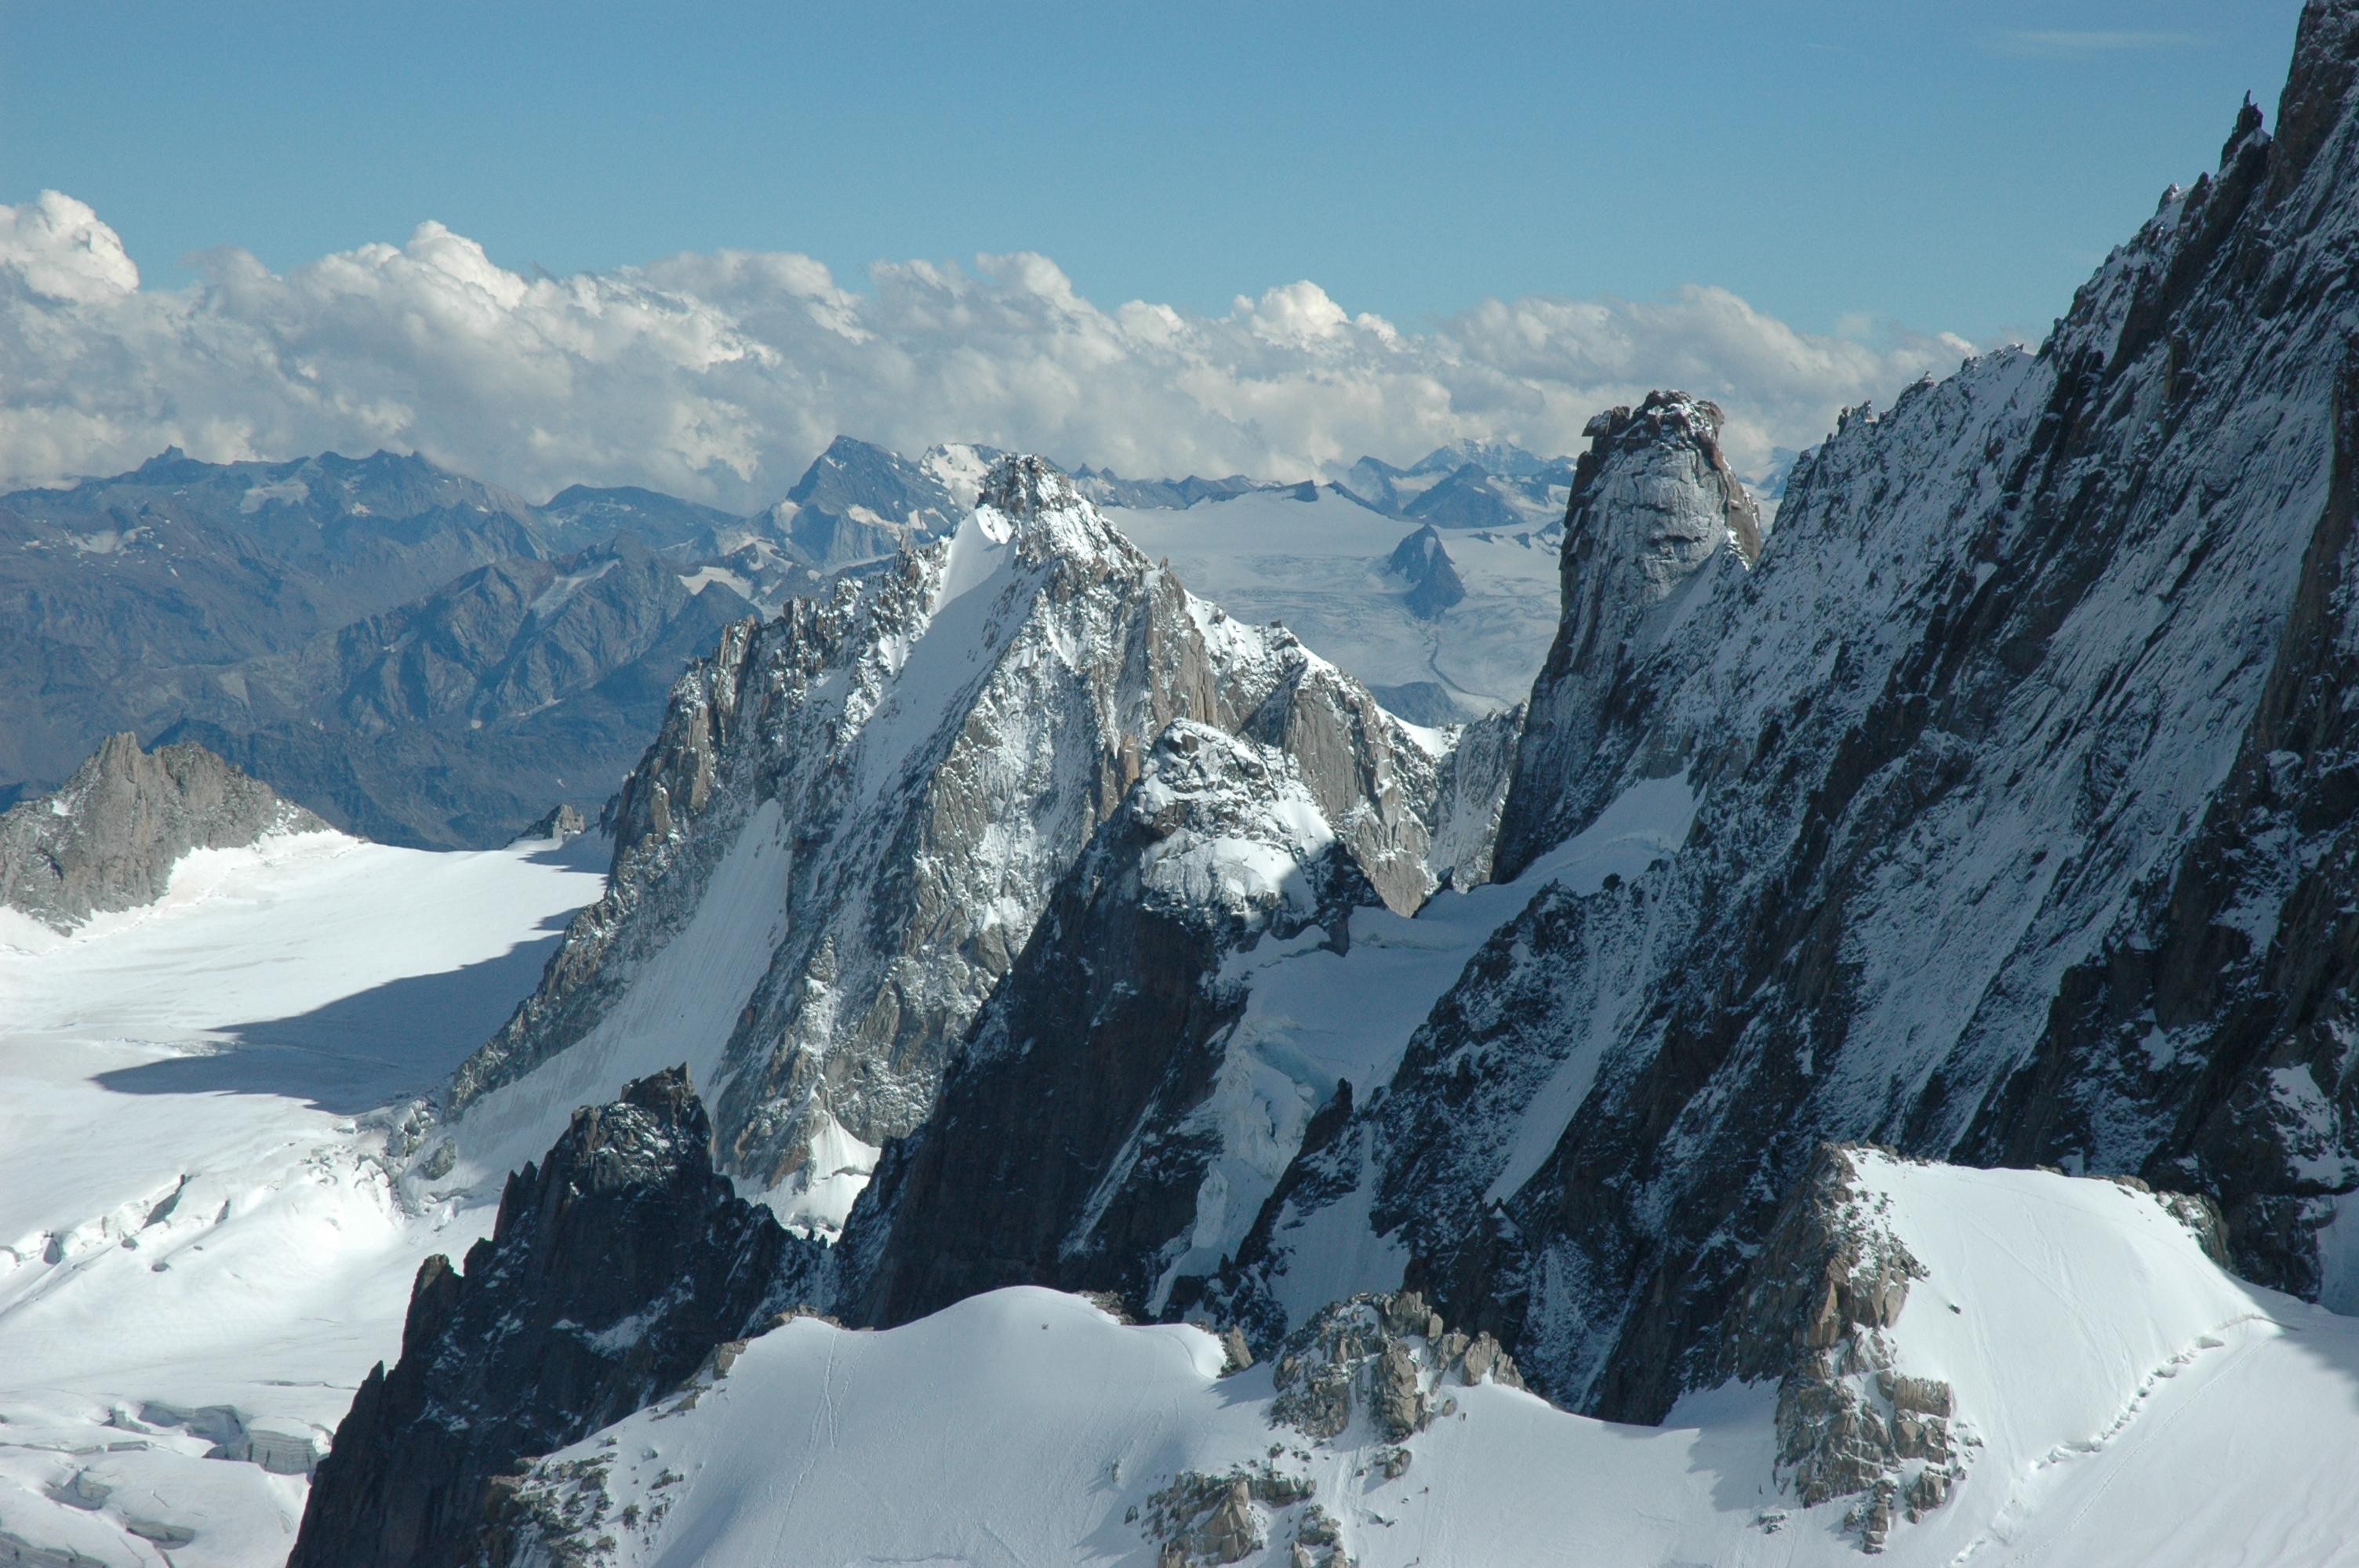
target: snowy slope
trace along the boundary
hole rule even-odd
[[[1315,1564],[1337,1549],[1365,1568],[1689,1563],[1850,1564],[1861,1556],[1855,1497],[1803,1506],[1778,1453],[1776,1386],[1734,1382],[1687,1398],[1661,1428],[1618,1426],[1560,1411],[1517,1389],[1433,1372],[1440,1341],[1414,1331],[1400,1336],[1435,1416],[1397,1444],[1384,1432],[1363,1370],[1349,1426],[1327,1438],[1274,1422],[1276,1366],[1224,1375],[1222,1343],[1191,1326],[1123,1327],[1081,1298],[1020,1287],[977,1297],[895,1331],[864,1334],[799,1317],[751,1343],[716,1376],[535,1465],[506,1543],[513,1563],[553,1537],[591,1564],[647,1565],[1150,1563],[1176,1533],[1188,1563],[1220,1560],[1170,1527],[1175,1480],[1248,1476],[1254,1564],[1284,1564],[1316,1507],[1337,1526],[1341,1543],[1307,1549]],[[1905,1247],[1922,1270],[1881,1341],[1901,1376],[1949,1385],[1961,1465],[1947,1500],[1890,1525],[1884,1550],[1899,1564],[2295,1564],[2343,1561],[2358,1519],[2342,1457],[2359,1436],[2359,1324],[2233,1280],[2163,1200],[2106,1181],[1915,1164],[1854,1151],[1854,1217]]]
[[[1166,560],[1196,590],[1246,622],[1279,621],[1318,653],[1374,688],[1438,683],[1468,718],[1522,701],[1555,633],[1558,618],[1556,537],[1545,529],[1451,531],[1445,542],[1469,595],[1436,620],[1422,619],[1405,604],[1405,582],[1384,570],[1388,556],[1418,524],[1376,511],[1330,487],[1314,490],[1307,500],[1292,490],[1256,492],[1178,510],[1108,509],[1106,519],[1147,555]]]
[[[912,543],[887,568],[761,625],[740,623],[678,684],[664,730],[620,795],[618,866],[608,896],[577,920],[537,993],[458,1074],[447,1130],[429,1149],[415,1184],[421,1195],[484,1188],[552,1141],[572,1110],[659,1066],[685,1060],[712,1100],[724,1165],[794,1225],[825,1234],[839,1228],[884,1143],[923,1124],[948,1061],[1093,834],[1138,780],[1142,758],[1174,722],[1199,721],[1287,752],[1377,899],[1405,911],[1476,863],[1504,777],[1492,747],[1481,781],[1455,774],[1448,733],[1405,725],[1283,629],[1247,626],[1199,597],[1111,527],[1064,476],[1037,459],[1006,459],[950,537]]]
[[[2346,350],[2357,319],[2341,278],[2359,210],[2359,5],[2310,5],[2275,137],[2246,104],[2212,175],[2177,191],[2084,287],[2046,346],[1991,353],[1843,422],[1796,466],[1773,534],[1749,572],[1697,568],[1679,590],[1642,605],[1586,593],[1626,581],[1649,516],[1711,516],[1649,486],[1717,487],[1693,433],[1665,444],[1609,418],[1582,460],[1569,526],[1566,622],[1530,708],[1495,863],[1506,873],[1584,827],[1635,784],[1683,770],[1698,805],[1679,854],[1589,895],[1539,894],[1488,943],[1420,1022],[1393,1077],[1279,1183],[1312,1250],[1404,1268],[1452,1314],[1500,1336],[1537,1387],[1586,1411],[1656,1420],[1702,1376],[1738,1277],[1821,1141],[1870,1139],[1953,1162],[2123,1173],[2217,1201],[2238,1269],[2288,1292],[2350,1304],[2352,1186],[2359,1178],[2359,1077],[2351,1074],[2359,837],[2349,783],[2359,764],[2359,625],[2349,588],[2359,569],[2359,373]],[[1236,1306],[1263,1333],[1285,1314]]]
[[[160,903],[93,919],[70,937],[0,912],[0,1560],[10,1536],[110,1563],[162,1563],[156,1543],[192,1531],[171,1562],[236,1568],[277,1562],[291,1542],[306,1472],[370,1363],[396,1348],[410,1276],[427,1252],[462,1250],[490,1221],[489,1212],[408,1214],[395,1202],[383,1155],[392,1119],[375,1108],[434,1086],[529,987],[564,915],[598,892],[594,839],[456,855],[398,849],[315,832],[183,857]],[[218,1448],[256,1462],[206,1460]]]

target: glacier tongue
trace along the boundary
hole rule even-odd
[[[908,546],[889,568],[764,624],[741,623],[679,684],[662,734],[618,797],[616,864],[607,897],[577,920],[538,991],[457,1076],[441,1182],[488,1181],[552,1134],[570,1108],[664,1061],[688,1060],[712,1093],[725,1164],[795,1224],[832,1231],[860,1179],[842,1150],[873,1149],[918,1128],[975,1012],[1024,949],[1055,888],[1139,775],[1144,754],[1175,720],[1240,735],[1291,758],[1317,811],[1381,902],[1406,914],[1443,881],[1480,878],[1504,776],[1503,747],[1488,739],[1464,773],[1452,765],[1455,733],[1412,730],[1279,628],[1247,628],[1196,599],[1103,522],[1062,473],[1035,458],[1008,458],[975,480],[977,505],[947,537]]]

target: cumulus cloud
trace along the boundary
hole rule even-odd
[[[539,498],[570,482],[636,483],[746,510],[773,501],[839,431],[913,451],[940,439],[973,439],[1144,475],[1236,472],[1286,479],[1338,471],[1365,452],[1402,462],[1458,436],[1508,438],[1544,453],[1577,450],[1581,427],[1597,409],[1672,385],[1716,398],[1729,411],[1731,452],[1743,468],[1822,436],[1838,408],[1951,368],[1972,346],[1952,335],[1800,333],[1723,289],[1689,286],[1657,300],[1490,299],[1421,333],[1346,308],[1309,280],[1238,297],[1226,315],[1198,315],[1144,301],[1101,308],[1042,254],[983,255],[968,268],[881,263],[853,289],[808,256],[728,251],[559,279],[508,272],[472,240],[429,222],[401,245],[372,244],[275,273],[239,249],[200,256],[198,281],[181,288],[146,288],[117,235],[87,205],[55,192],[0,211],[0,483],[16,487],[127,469],[172,443],[210,460],[407,449]]]

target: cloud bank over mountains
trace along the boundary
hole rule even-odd
[[[1733,459],[1750,470],[1825,434],[1838,408],[1951,369],[1973,346],[1954,335],[1820,336],[1799,331],[1721,288],[1689,285],[1656,300],[1490,299],[1422,333],[1346,309],[1308,280],[1272,288],[1214,317],[1136,301],[1107,309],[1082,297],[1049,258],[1028,253],[978,257],[971,270],[912,261],[873,265],[865,290],[846,287],[809,256],[727,251],[558,279],[502,269],[476,242],[429,222],[400,246],[375,243],[274,274],[244,250],[208,252],[185,288],[147,288],[115,232],[82,201],[50,191],[0,213],[0,483],[12,487],[125,470],[174,443],[208,460],[400,449],[540,498],[568,482],[635,483],[747,510],[775,500],[838,431],[913,450],[946,438],[1021,447],[1136,474],[1243,473],[1280,480],[1339,470],[1364,452],[1404,462],[1456,436],[1501,437],[1543,452],[1571,451],[1592,413],[1670,384],[1723,401]]]

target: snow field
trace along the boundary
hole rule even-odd
[[[1457,1407],[1407,1441],[1408,1468],[1387,1477],[1365,1414],[1329,1443],[1269,1425],[1270,1368],[1223,1377],[1217,1341],[1190,1326],[1123,1326],[1081,1298],[1022,1287],[990,1293],[885,1334],[848,1331],[804,1317],[763,1336],[692,1400],[668,1400],[544,1462],[540,1474],[603,1472],[597,1484],[614,1568],[748,1568],[774,1563],[965,1565],[1149,1563],[1151,1498],[1183,1471],[1221,1476],[1264,1465],[1309,1481],[1362,1568],[1495,1568],[1516,1564],[1856,1564],[1862,1558],[1843,1498],[1804,1510],[1778,1487],[1772,1385],[1733,1385],[1688,1396],[1660,1429],[1600,1423],[1499,1385],[1436,1390]],[[1909,1163],[1861,1151],[1864,1201],[1926,1267],[1890,1335],[1902,1370],[1951,1381],[1971,1454],[1956,1493],[1920,1522],[1896,1525],[1886,1558],[1907,1564],[2306,1564],[2351,1561],[2358,1519],[2342,1458],[2359,1433],[2359,1325],[2227,1277],[2158,1198],[2105,1180]],[[1284,1565],[1301,1511],[1256,1505],[1266,1546],[1245,1562]]]
[[[1559,558],[1554,540],[1522,532],[1440,530],[1469,597],[1436,622],[1421,621],[1401,603],[1406,584],[1383,569],[1395,546],[1422,524],[1383,514],[1328,489],[1308,502],[1286,492],[1255,492],[1180,510],[1103,509],[1103,517],[1148,556],[1168,561],[1190,589],[1248,623],[1279,620],[1311,649],[1364,683],[1379,687],[1438,681],[1477,712],[1507,707],[1526,697],[1547,654],[1559,622]]]
[[[75,1552],[95,1563],[253,1568],[282,1558],[300,1514],[307,1473],[371,1363],[397,1353],[411,1275],[429,1252],[460,1253],[490,1225],[491,1209],[445,1206],[421,1214],[397,1202],[381,1154],[390,1119],[374,1108],[436,1085],[529,988],[555,929],[600,887],[594,839],[456,855],[397,849],[316,832],[185,857],[156,905],[98,918],[65,938],[23,921],[0,930],[0,1546]]]

